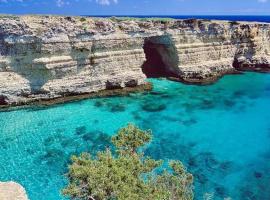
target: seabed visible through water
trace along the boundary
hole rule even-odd
[[[234,200],[270,200],[270,100],[270,74],[248,73],[244,75],[230,75],[226,76],[213,85],[205,86],[192,86],[166,80],[156,79],[148,79],[154,84],[154,90],[150,92],[133,94],[125,97],[101,98],[85,100],[53,106],[45,108],[35,107],[4,112],[0,112],[0,181],[16,181],[25,187],[31,200],[58,200],[63,199],[59,191],[65,184],[64,175],[66,171],[70,156],[85,151],[95,152],[104,148],[110,144],[110,137],[120,128],[131,122],[144,129],[152,129],[154,136],[154,140],[145,153],[155,158],[168,159],[180,159],[195,178],[195,199],[222,199],[230,197]]]

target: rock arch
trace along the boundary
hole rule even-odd
[[[164,35],[160,36],[156,36],[150,37],[145,38],[144,45],[143,47],[146,58],[146,60],[142,66],[142,70],[144,73],[148,78],[167,77],[179,77],[180,71],[178,67],[179,61],[177,50],[172,39],[169,35]]]

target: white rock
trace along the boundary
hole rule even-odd
[[[215,80],[224,74],[232,72],[237,69],[241,70],[270,71],[270,24],[244,22],[234,23],[223,21],[191,20],[173,20],[169,21],[153,20],[144,21],[134,20],[108,19],[53,16],[1,16],[0,23],[0,95],[5,96],[8,104],[24,103],[42,98],[48,99],[62,96],[94,92],[106,89],[114,84],[124,87],[130,82],[140,85],[145,83],[146,76],[143,72],[142,67],[147,57],[143,48],[146,40],[150,40],[164,64],[167,72],[184,81],[194,83],[201,83]]]
[[[0,182],[0,200],[28,200],[25,189],[19,184],[14,182]]]

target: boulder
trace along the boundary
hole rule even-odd
[[[3,200],[28,200],[28,198],[25,190],[20,184],[13,182],[0,182],[0,199]]]

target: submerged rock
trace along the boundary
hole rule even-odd
[[[86,128],[85,126],[79,126],[81,127],[77,127],[75,130],[76,135],[81,135],[85,134],[87,129]]]
[[[257,198],[255,196],[254,192],[253,192],[247,188],[244,188],[240,190],[240,195],[242,199],[244,199],[257,200]]]
[[[38,126],[40,127],[44,125],[44,121],[41,121],[37,123],[37,127]]]
[[[125,109],[125,105],[121,104],[114,104],[110,106],[112,107],[111,108],[110,111],[113,112],[124,112],[126,108]]]
[[[200,105],[200,109],[212,109],[216,106],[216,102],[213,100],[204,99],[204,101],[203,99]]]
[[[95,134],[97,133],[93,132],[87,132],[89,133],[85,133],[82,137],[83,140],[88,142],[91,141],[93,142],[95,139],[96,135]]]
[[[225,101],[224,99],[224,104],[225,106],[230,108],[236,105],[236,104],[235,100],[226,99]]]
[[[197,171],[198,172],[193,173],[198,182],[203,185],[207,183],[208,181],[208,180],[207,176],[202,173],[201,173]]]
[[[254,177],[258,179],[263,177],[263,174],[260,172],[255,171],[254,173]]]
[[[181,121],[183,122],[181,123],[186,126],[190,126],[196,124],[197,122],[197,120],[193,118],[190,119]]]
[[[159,112],[166,109],[166,105],[164,104],[153,103],[155,102],[151,103],[145,103],[142,107],[143,110],[147,112]]]
[[[77,139],[71,138],[65,137],[67,138],[63,138],[60,142],[61,146],[64,148],[71,147],[75,146],[75,148],[78,144],[79,145],[76,140]]]
[[[62,158],[65,154],[63,151],[63,150],[58,149],[54,148],[56,149],[50,148],[52,149],[48,149],[43,157],[45,159],[49,159],[47,160],[51,159],[56,160],[59,158]]]
[[[51,137],[46,138],[43,143],[45,146],[49,146],[53,144],[55,142],[55,138],[53,136],[49,136]]]
[[[196,159],[195,157],[190,157],[188,161],[188,165],[190,168],[194,168],[198,167],[198,163],[199,164]]]
[[[229,161],[224,161],[226,162],[221,162],[219,166],[220,169],[225,172],[231,171],[233,168],[233,162]]]
[[[96,101],[94,104],[94,106],[99,108],[104,106],[106,104],[102,101]]]
[[[246,91],[240,90],[236,91],[233,93],[232,99],[243,97],[247,95]]]
[[[170,122],[176,122],[181,120],[177,117],[170,116],[166,115],[165,115],[161,117],[163,118],[161,119],[163,119]]]
[[[111,145],[111,137],[107,134],[101,131],[96,130],[98,131],[93,131],[85,133],[82,137],[82,138],[87,144],[91,144],[91,148],[94,152],[102,147],[106,148],[106,147]]]
[[[141,120],[143,118],[139,115],[138,111],[134,111],[136,112],[132,112],[133,118],[136,120]]]
[[[60,133],[56,133],[56,134],[50,136],[46,138],[43,142],[44,145],[47,146],[54,145],[52,144],[58,143],[64,139],[66,138],[66,136]]]
[[[37,150],[35,150],[32,148],[27,148],[26,151],[28,154],[33,155],[38,152],[35,151]]]
[[[215,192],[217,195],[218,196],[222,198],[226,197],[226,189],[222,186],[218,186],[216,187],[215,188]]]

